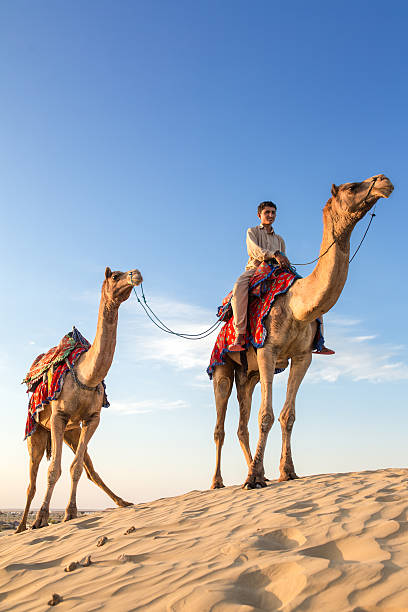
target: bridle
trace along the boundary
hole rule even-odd
[[[294,263],[293,266],[303,266],[312,264],[318,261],[328,253],[331,248],[339,239],[339,237],[336,237],[326,250],[320,256],[313,260],[309,262],[303,263]],[[371,213],[371,218],[368,225],[363,237],[354,253],[348,262],[351,263],[361,246],[366,236],[374,217],[376,216],[375,212]],[[378,177],[374,177],[371,185],[365,197],[360,204],[365,204],[370,195],[375,183],[378,179]]]

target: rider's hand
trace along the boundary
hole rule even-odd
[[[279,251],[274,252],[274,257],[278,264],[280,268],[285,269],[289,269],[290,267],[290,262],[286,256],[282,253]]]

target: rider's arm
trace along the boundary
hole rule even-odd
[[[273,252],[267,250],[259,246],[257,242],[257,237],[255,233],[254,228],[249,228],[247,231],[247,236],[246,241],[248,253],[249,257],[250,257],[256,260],[261,261],[272,259],[274,257]]]

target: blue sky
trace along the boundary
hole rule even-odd
[[[406,5],[401,2],[300,2],[95,2],[8,2],[0,4],[1,206],[1,238],[2,278],[0,368],[3,410],[0,508],[24,505],[28,456],[22,439],[28,399],[20,382],[35,356],[54,345],[75,324],[91,341],[95,332],[99,295],[105,267],[123,270],[138,267],[145,277],[144,289],[153,309],[169,324],[186,331],[204,329],[213,322],[216,308],[245,266],[245,228],[257,224],[256,205],[269,198],[278,203],[277,231],[284,236],[291,261],[307,261],[317,256],[322,232],[321,209],[329,196],[331,183],[361,180],[383,171],[396,186],[390,199],[380,201],[372,228],[354,263],[340,300],[326,317],[326,343],[337,351],[333,358],[316,358],[299,392],[293,442],[294,465],[300,475],[406,465],[406,394],[408,375],[406,312],[407,288],[401,279],[406,249],[407,142]],[[106,381],[112,408],[103,411],[101,423],[89,447],[97,470],[113,489],[134,502],[209,487],[214,466],[213,429],[216,418],[211,386],[205,372],[213,339],[192,343],[162,335],[150,324],[133,297],[121,309],[115,360]],[[232,398],[227,416],[223,471],[226,484],[242,483],[247,472],[237,438],[237,402]],[[83,477],[78,494],[79,507],[106,507],[111,501]],[[275,423],[266,452],[267,474],[276,478],[280,452],[280,426]],[[54,492],[54,508],[66,505],[70,451],[64,453],[65,473]],[[277,417],[284,398],[285,373],[275,380],[274,409]],[[255,392],[251,428],[252,446],[256,443],[259,390]],[[39,506],[44,491],[46,464],[44,460],[33,505]],[[356,227],[351,244],[357,245],[367,224],[366,218]]]

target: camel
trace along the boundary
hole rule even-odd
[[[102,288],[96,335],[91,347],[79,357],[73,370],[66,374],[60,395],[39,413],[39,422],[35,431],[27,440],[30,460],[29,475],[30,479],[25,509],[16,533],[26,530],[26,524],[30,505],[36,490],[36,481],[39,465],[46,449],[48,454],[51,438],[51,460],[48,471],[48,485],[44,500],[31,528],[40,528],[48,525],[50,500],[56,483],[61,475],[61,458],[63,440],[74,451],[75,457],[70,469],[71,477],[71,492],[64,518],[65,522],[77,517],[76,493],[78,482],[84,466],[88,477],[105,492],[120,508],[132,505],[111,491],[95,471],[91,460],[87,452],[87,446],[99,423],[104,394],[103,382],[112,364],[116,343],[119,305],[128,299],[134,286],[142,283],[142,276],[137,269],[124,273],[119,271],[113,271],[107,266]]]
[[[228,353],[225,364],[217,366],[213,375],[213,383],[217,415],[214,437],[216,448],[216,467],[211,489],[224,487],[221,472],[221,452],[224,439],[224,424],[228,400],[232,391],[234,378],[240,410],[238,436],[248,467],[248,475],[243,487],[249,489],[267,487],[264,471],[264,455],[268,434],[274,422],[272,403],[272,388],[275,368],[285,368],[291,362],[285,402],[279,417],[282,435],[282,445],[279,482],[298,478],[294,466],[291,449],[291,436],[295,418],[295,403],[297,392],[312,360],[312,345],[317,327],[316,319],[329,311],[336,303],[346,282],[349,264],[350,236],[356,224],[372,208],[379,198],[388,198],[394,187],[388,178],[381,174],[360,182],[332,185],[331,196],[323,210],[323,234],[318,262],[311,274],[296,281],[284,295],[278,296],[266,320],[267,338],[263,347],[256,352],[252,347],[247,352],[248,367],[245,372],[241,365],[239,353]],[[261,403],[259,413],[259,437],[254,457],[250,451],[248,427],[253,389],[261,381]]]

